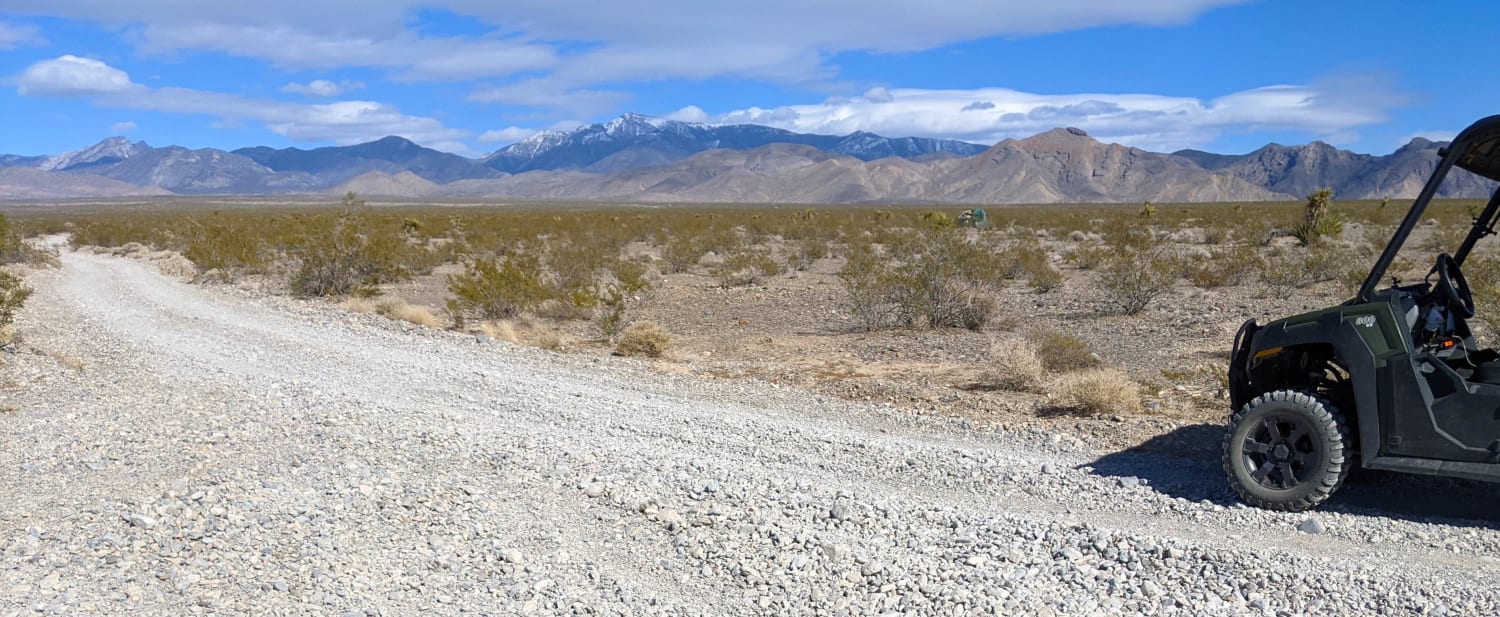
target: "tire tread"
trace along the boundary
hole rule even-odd
[[[1231,486],[1246,504],[1269,510],[1296,512],[1308,510],[1322,503],[1342,486],[1352,465],[1349,431],[1343,415],[1332,402],[1318,395],[1296,390],[1278,390],[1261,394],[1244,405],[1229,418],[1222,442],[1222,465]],[[1235,430],[1244,417],[1259,406],[1273,401],[1291,403],[1306,409],[1314,422],[1322,424],[1326,434],[1334,436],[1325,446],[1329,454],[1327,467],[1322,472],[1319,485],[1306,496],[1286,502],[1267,500],[1248,492],[1236,478],[1230,453]]]

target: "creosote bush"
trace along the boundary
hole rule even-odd
[[[610,286],[600,294],[599,301],[594,319],[595,328],[604,340],[612,340],[621,333],[623,327],[626,322],[626,305],[627,299],[624,290],[616,286]]]
[[[865,328],[871,329],[894,326],[907,327],[963,327],[978,331],[992,318],[995,304],[991,295],[1000,287],[1007,269],[1008,258],[982,244],[968,241],[964,236],[941,224],[938,217],[928,219],[930,227],[893,239],[882,254],[869,244],[852,244],[847,253],[847,261],[839,276],[848,294],[851,306]]]
[[[1057,386],[1057,400],[1065,407],[1077,413],[1091,416],[1139,414],[1142,410],[1139,385],[1117,369],[1097,368],[1068,374],[1061,377]]]
[[[34,247],[25,242],[22,232],[7,219],[4,215],[0,213],[0,265],[25,263],[35,265],[50,265],[55,266],[59,263],[56,255],[49,251]]]
[[[660,358],[669,350],[671,342],[671,336],[659,325],[650,321],[638,321],[630,324],[621,334],[615,350],[616,355],[627,356],[643,356],[653,358]]]
[[[801,238],[798,243],[798,250],[804,262],[809,264],[817,260],[825,258],[829,256],[828,238],[822,235],[808,235]]]
[[[722,288],[728,288],[755,284],[767,277],[774,276],[780,272],[780,265],[764,252],[743,249],[739,249],[726,256],[723,261],[713,267],[712,272]]]
[[[24,260],[23,253],[25,246],[19,233],[4,215],[0,213],[0,264],[20,263]]]
[[[261,242],[257,235],[216,213],[205,220],[195,219],[191,220],[191,231],[182,254],[202,272],[212,272],[219,280],[232,281],[240,274],[259,270],[266,260]]]
[[[1205,289],[1211,289],[1228,286],[1240,285],[1250,281],[1258,274],[1263,265],[1259,256],[1252,246],[1241,246],[1228,249],[1213,249],[1206,259],[1190,258],[1183,265],[1184,276],[1192,285]]]
[[[1038,293],[1047,293],[1062,287],[1065,277],[1052,265],[1050,256],[1033,237],[1012,244],[999,251],[1002,278],[1013,279],[1026,278],[1031,289]]]
[[[19,276],[0,269],[0,328],[9,328],[13,322],[16,315],[31,295],[34,290],[25,286]]]
[[[1108,220],[1104,227],[1104,237],[1106,246],[1110,248],[1114,254],[1133,253],[1144,251],[1154,247],[1157,242],[1153,230],[1142,221],[1134,220],[1118,216]]]
[[[1108,302],[1119,312],[1126,315],[1140,314],[1154,300],[1170,291],[1178,277],[1178,268],[1173,257],[1158,249],[1121,251],[1106,261],[1100,271],[1099,282]]]
[[[431,252],[425,247],[412,246],[400,230],[408,228],[381,229],[374,225],[365,202],[351,192],[344,197],[342,210],[327,232],[306,236],[295,249],[301,263],[291,281],[291,289],[295,295],[311,297],[343,296],[358,293],[371,293],[376,285],[408,279],[414,274],[411,264],[420,261],[417,254]]]
[[[447,303],[448,311],[458,325],[468,318],[487,319],[502,319],[514,317],[525,311],[532,310],[554,296],[550,287],[546,284],[539,260],[531,255],[514,255],[502,260],[475,258],[466,263],[464,273],[448,277],[448,289],[452,296]]]
[[[1099,245],[1084,245],[1069,251],[1065,256],[1065,261],[1083,270],[1093,270],[1105,263],[1115,252],[1108,247]]]
[[[1031,272],[1028,282],[1029,287],[1037,293],[1048,293],[1062,288],[1065,282],[1065,276],[1048,261],[1037,264]]]
[[[698,241],[684,233],[664,232],[668,239],[662,244],[661,257],[666,264],[669,273],[681,273],[686,272],[701,259],[706,251],[701,246]]]
[[[886,326],[894,312],[891,302],[891,275],[883,258],[874,245],[867,243],[851,244],[846,254],[846,263],[838,275],[848,297],[849,306],[862,327],[866,330],[875,330]]]
[[[1315,282],[1305,257],[1288,250],[1279,250],[1268,255],[1265,261],[1265,265],[1260,274],[1260,281],[1274,297],[1286,297],[1294,291],[1307,286]]]
[[[610,275],[614,277],[614,284],[609,286],[616,288],[627,297],[650,289],[651,284],[649,280],[647,267],[638,262],[619,258],[611,263],[609,269]]]

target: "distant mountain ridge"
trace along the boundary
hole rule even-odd
[[[627,169],[671,163],[700,152],[716,149],[746,150],[779,143],[805,145],[867,161],[890,157],[919,158],[934,155],[972,156],[986,150],[985,146],[952,140],[910,137],[888,138],[866,132],[857,132],[844,136],[803,134],[759,125],[731,125],[717,126],[660,119],[636,114],[626,114],[609,122],[582,127],[570,133],[548,131],[500,149],[484,158],[486,164],[496,170],[514,174],[538,170],[581,170],[602,173],[613,173]]]
[[[341,147],[328,147],[306,150],[295,148],[275,149],[260,147],[236,149],[231,154],[243,156],[276,172],[302,172],[318,176],[328,182],[339,182],[374,171],[392,173],[410,172],[435,183],[446,183],[458,180],[497,176],[479,161],[422,147],[401,137],[390,136],[373,142]]]
[[[869,202],[1018,203],[1298,200],[1318,187],[1331,187],[1341,199],[1413,197],[1436,164],[1441,143],[1417,138],[1389,155],[1358,154],[1315,141],[1298,147],[1272,144],[1240,156],[1185,150],[1167,154],[1099,142],[1080,129],[1061,128],[987,147],[953,140],[884,137],[862,132],[841,136],[803,134],[757,125],[712,126],[630,114],[568,132],[543,131],[476,160],[433,150],[396,136],[361,144],[313,149],[252,147],[235,150],[160,148],[114,136],[82,150],[51,156],[0,155],[0,200],[171,194],[223,194],[246,195],[360,192],[371,196],[660,201],[840,203]],[[1439,194],[1445,197],[1486,197],[1494,183],[1457,171]]]
[[[1337,195],[1349,198],[1413,197],[1418,192],[1437,162],[1437,150],[1447,142],[1435,142],[1418,137],[1389,155],[1376,156],[1341,150],[1319,140],[1298,147],[1270,144],[1245,155],[1221,155],[1192,150],[1179,151],[1173,154],[1193,161],[1207,170],[1225,172],[1248,182],[1282,194],[1304,196],[1321,187],[1332,187]],[[1450,176],[1439,191],[1439,197],[1485,197],[1492,190],[1484,179],[1461,171]]]

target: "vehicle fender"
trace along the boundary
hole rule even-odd
[[[1250,363],[1245,372],[1250,373],[1262,358],[1256,355],[1280,348],[1285,350],[1314,345],[1327,345],[1333,349],[1336,360],[1348,370],[1356,408],[1354,412],[1359,434],[1357,436],[1362,463],[1367,463],[1377,455],[1381,443],[1376,355],[1354,321],[1360,316],[1346,314],[1340,311],[1328,311],[1311,320],[1302,321],[1284,320],[1268,324],[1254,331],[1246,347],[1245,355]],[[1352,410],[1340,410],[1346,414]]]

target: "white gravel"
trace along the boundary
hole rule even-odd
[[[0,361],[0,422],[0,614],[628,614],[700,615],[1278,614],[1500,614],[1500,541],[1491,486],[1381,476],[1354,482],[1327,510],[1300,516],[1262,512],[1233,504],[1212,462],[1083,451],[1065,435],[972,432],[961,423],[918,419],[897,410],[826,400],[760,383],[667,376],[635,361],[559,355],[273,298],[180,284],[136,261],[70,252],[63,269],[33,274],[38,292],[19,322],[26,341]],[[1483,510],[1445,511],[1443,500]]]

